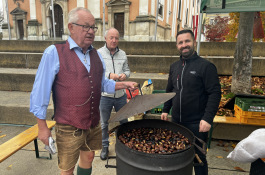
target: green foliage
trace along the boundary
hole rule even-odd
[[[239,25],[239,19],[240,13],[238,12],[236,13],[229,13],[230,19],[228,26],[229,30],[228,34],[225,36],[226,40],[226,41],[230,42],[234,42],[238,39],[236,38],[237,36]]]
[[[252,94],[255,94],[260,95],[264,94],[263,90],[259,88],[255,88],[251,89]]]
[[[236,95],[235,94],[231,92],[231,93],[225,94],[222,96],[226,99],[232,98]]]
[[[234,13],[229,13],[230,19],[228,26],[229,30],[228,34],[225,37],[226,41],[231,42],[236,42],[237,40],[237,36],[238,32],[239,24],[240,13],[238,12]],[[264,32],[265,34],[265,12],[260,12],[261,19],[263,27]],[[253,41],[265,41],[264,39],[261,39],[253,38]]]

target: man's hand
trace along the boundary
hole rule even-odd
[[[200,121],[199,132],[208,132],[210,130],[211,126],[209,123],[204,120],[202,120]]]
[[[123,72],[121,75],[120,73],[119,80],[122,81],[126,80],[126,76]]]
[[[168,113],[162,113],[161,116],[161,120],[168,120],[167,115],[168,117]]]
[[[138,88],[138,83],[129,81],[125,82],[117,82],[116,81],[115,90],[126,89],[134,90]]]
[[[115,81],[119,79],[119,75],[114,73],[110,73],[110,79],[113,79]]]
[[[49,140],[47,139],[51,136],[51,132],[49,128],[47,127],[46,120],[37,119],[38,125],[38,137],[45,145],[49,145]]]

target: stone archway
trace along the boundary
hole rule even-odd
[[[60,5],[56,4],[54,4],[54,22],[52,18],[52,13],[50,10],[50,21],[51,27],[55,21],[55,31],[56,37],[57,37],[61,38],[64,32],[63,20],[63,16],[62,7],[61,9]],[[53,28],[51,28],[52,30],[53,32]]]
[[[41,1],[42,15],[42,35],[44,35],[46,37],[52,37],[52,19],[50,5],[51,7],[51,1],[43,0],[39,0]],[[63,39],[63,40],[67,39],[69,31],[68,33],[68,0],[54,0],[53,2],[55,7],[56,6],[61,9],[62,9],[62,25],[60,25],[59,30],[62,32],[57,35]]]
[[[119,30],[125,30],[123,31],[119,31],[121,35],[126,40],[130,39],[129,38],[129,7],[131,4],[131,2],[127,0],[112,0],[105,4],[108,8],[108,28],[120,26],[119,27],[118,31]],[[118,19],[123,19],[123,24],[122,23],[121,21],[115,21],[115,17],[117,19],[118,15],[120,18]],[[124,25],[122,26],[121,27],[120,25]]]

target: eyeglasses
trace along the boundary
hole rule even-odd
[[[78,26],[80,26],[84,29],[83,30],[87,32],[91,29],[95,32],[98,30],[98,27],[86,25],[82,25],[75,23],[71,23]]]

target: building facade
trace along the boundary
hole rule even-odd
[[[177,31],[185,28],[188,29],[196,29],[198,16],[200,8],[199,4],[199,0],[115,0],[8,0],[8,13],[7,11],[5,1],[3,0],[4,23],[2,24],[3,39],[9,39],[9,35],[14,40],[40,40],[53,39],[55,33],[56,39],[63,40],[67,39],[69,32],[67,28],[68,18],[68,12],[76,7],[84,7],[90,10],[96,20],[96,24],[99,28],[96,34],[95,40],[104,40],[104,31],[112,26],[119,30],[121,38],[127,41],[174,41]],[[54,18],[52,14],[52,5],[53,3],[54,15]]]

